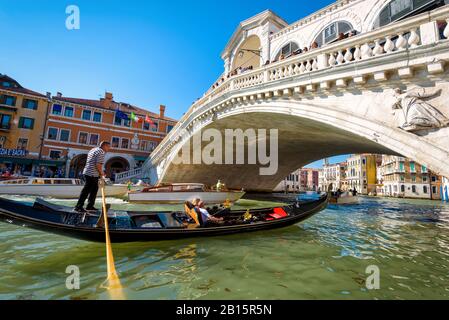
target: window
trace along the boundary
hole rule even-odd
[[[88,144],[95,146],[97,146],[99,142],[99,135],[97,134],[91,134],[90,137],[89,141],[90,143]]]
[[[89,110],[83,110],[82,114],[82,118],[83,120],[87,120],[90,121],[91,119],[92,112]]]
[[[412,182],[416,182],[416,175],[413,174],[411,177]]]
[[[28,139],[24,138],[19,138],[18,140],[17,149],[22,150],[26,150],[28,142]]]
[[[427,180],[427,176],[423,176],[422,179],[423,182],[427,182],[428,178]]]
[[[16,97],[12,96],[4,95],[2,95],[0,101],[0,103],[6,105],[11,106],[15,106],[16,104]]]
[[[422,164],[421,169],[422,173],[427,173],[427,167],[423,165]]]
[[[399,171],[402,172],[404,171],[404,164],[405,163],[401,162],[399,164]]]
[[[52,110],[52,114],[57,115],[61,115],[62,113],[62,105],[56,104],[54,104]]]
[[[148,122],[144,121],[143,125],[143,129],[146,130],[150,130],[150,124]]]
[[[25,117],[20,117],[19,122],[19,128],[26,129],[33,129],[34,127],[34,119]]]
[[[168,133],[175,127],[173,125],[167,125],[167,133]]]
[[[319,47],[337,40],[340,33],[346,34],[353,30],[353,28],[351,24],[347,22],[341,21],[339,22],[335,22],[330,25],[327,26],[316,38],[314,42],[316,42],[317,43]]]
[[[142,140],[140,143],[140,150],[143,151],[147,151],[148,145],[148,141]]]
[[[426,194],[428,193],[428,187],[427,186],[423,186],[423,193]]]
[[[435,186],[432,187],[432,192],[433,194],[437,194],[437,187]]]
[[[125,119],[123,119],[117,116],[117,114],[116,113],[114,120],[114,124],[118,126],[123,126],[130,127],[131,125],[131,120],[129,118]]]
[[[64,116],[67,117],[73,117],[74,115],[74,111],[73,107],[66,106],[64,110]]]
[[[102,113],[98,112],[94,112],[93,119],[94,122],[101,122],[102,117]]]
[[[35,100],[28,99],[24,99],[23,102],[22,107],[28,109],[37,110],[38,102]]]
[[[405,191],[405,186],[403,185],[401,185],[401,192],[404,193]]]
[[[410,162],[410,172],[416,172],[415,163],[414,162]]]
[[[437,177],[436,176],[432,176],[431,180],[432,178],[432,182],[436,182],[437,181]]]
[[[287,57],[299,49],[299,46],[294,42],[290,42],[281,48],[281,49],[277,55],[275,60],[279,60],[281,54],[285,57]]]
[[[393,0],[383,9],[379,15],[375,24],[375,28],[381,27],[387,25],[391,23],[415,14],[433,9],[439,6],[444,5],[444,1],[436,0]]]
[[[50,150],[49,157],[52,159],[60,159],[61,157],[61,153],[63,153],[59,150]]]
[[[6,136],[0,136],[0,148],[3,148],[6,141]]]
[[[117,113],[114,118],[114,124],[118,126],[121,126],[122,124],[122,120],[121,118],[117,116]]]
[[[83,144],[87,144],[88,137],[88,133],[84,132],[80,132],[79,134],[78,143]]]
[[[57,140],[58,133],[58,129],[56,128],[49,127],[47,137],[47,139],[52,140]]]
[[[414,185],[412,185],[412,192],[415,193],[416,193],[416,186]]]
[[[128,149],[129,145],[129,139],[125,138],[122,138],[121,144],[121,148],[126,149]]]
[[[151,126],[151,131],[156,132],[158,132],[159,123],[158,122],[154,122]]]
[[[60,138],[59,140],[61,141],[68,142],[70,138],[70,130],[62,129],[61,128],[60,134]]]
[[[2,82],[2,86],[5,87],[11,87],[12,86],[10,82],[7,81],[3,81],[5,82]]]
[[[0,114],[0,129],[10,129],[10,127],[11,115],[5,114]]]
[[[111,146],[113,148],[119,148],[120,139],[117,137],[112,137]]]

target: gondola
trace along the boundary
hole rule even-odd
[[[109,229],[111,241],[116,243],[149,241],[170,240],[193,237],[201,237],[240,233],[280,228],[295,224],[308,218],[327,207],[329,197],[325,195],[317,200],[300,203],[296,202],[282,207],[248,210],[213,209],[213,215],[217,217],[223,217],[224,221],[220,224],[201,226],[193,228],[189,221],[189,216],[184,212],[147,212],[108,210]],[[79,239],[96,242],[105,242],[105,230],[97,225],[102,212],[84,214],[73,212],[72,208],[54,204],[38,199],[33,204],[29,204],[0,198],[0,220],[5,222]]]

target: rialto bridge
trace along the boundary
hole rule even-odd
[[[411,158],[439,174],[449,177],[449,5],[438,1],[394,0],[346,0],[337,2],[297,22],[289,25],[269,10],[241,23],[224,50],[225,71],[212,88],[190,107],[177,125],[151,155],[142,169],[124,173],[121,178],[140,177],[150,178],[152,182],[202,182],[211,185],[221,178],[229,187],[244,188],[248,190],[268,191],[292,171],[316,160],[341,154],[360,153],[396,154]],[[173,161],[195,134],[206,129],[216,129],[223,133],[226,129],[278,129],[278,170],[272,175],[260,175],[261,164],[187,164]],[[246,138],[244,143],[248,146],[256,142]],[[404,14],[407,3],[411,8]],[[316,47],[306,51],[300,48]]]

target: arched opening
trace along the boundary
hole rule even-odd
[[[231,72],[242,70],[251,69],[256,69],[260,67],[261,63],[261,55],[260,50],[261,46],[261,42],[258,36],[250,36],[243,42],[235,53],[234,59],[233,59]]]
[[[338,21],[332,23],[324,28],[317,36],[314,41],[318,47],[322,47],[324,45],[329,44],[341,39],[342,37],[346,37],[352,32],[354,32],[353,27],[349,22],[343,21]]]
[[[280,59],[282,55],[282,58],[287,58],[294,54],[298,52],[299,50],[300,49],[298,44],[294,42],[289,42],[280,49],[275,58],[275,61],[281,60]]]
[[[81,154],[76,156],[71,160],[70,164],[69,177],[74,178],[80,178],[82,175],[87,159],[87,154]]]
[[[378,28],[403,19],[419,14],[423,12],[429,11],[439,7],[445,5],[445,0],[392,0],[382,9],[375,22],[374,28]]]
[[[121,157],[116,157],[109,159],[106,163],[105,167],[105,171],[106,175],[112,179],[114,182],[115,178],[115,175],[122,172],[129,170],[130,166],[128,161],[125,159]]]

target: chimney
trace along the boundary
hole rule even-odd
[[[113,94],[109,92],[105,92],[105,100],[112,101],[113,99]]]
[[[166,107],[164,105],[160,105],[160,118],[164,118],[165,114],[165,109]]]
[[[101,103],[102,106],[106,108],[111,109],[113,108],[113,94],[109,92],[105,92],[105,95],[103,99],[100,99]]]
[[[57,92],[57,97],[60,98],[62,97],[62,93],[61,92]]]

